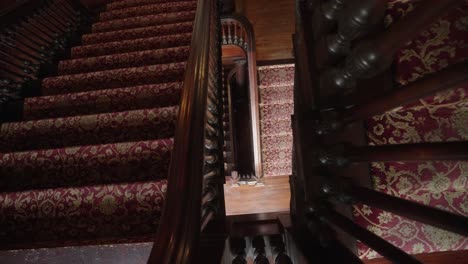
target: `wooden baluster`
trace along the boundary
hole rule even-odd
[[[316,212],[318,216],[325,222],[336,226],[359,240],[373,249],[386,258],[395,263],[406,264],[420,264],[420,262],[400,249],[378,236],[331,209],[325,209]]]
[[[351,123],[355,121],[362,120],[395,108],[401,106],[402,106],[440,91],[452,88],[467,82],[468,80],[468,63],[464,62],[450,67],[426,77],[413,83],[389,92],[376,99],[370,101],[363,105],[357,106],[345,111],[343,114],[343,123]]]
[[[235,256],[233,260],[232,259],[232,264],[247,264],[245,248],[246,248],[246,243],[244,238],[231,238],[233,237],[229,238],[230,246],[231,253]]]
[[[329,225],[320,220],[313,212],[313,207],[309,207],[305,217],[308,229],[311,233],[302,230],[306,237],[307,241],[300,241],[303,243],[308,243],[304,246],[302,246],[303,252],[308,258],[311,263],[335,263],[358,264],[363,264],[363,261],[357,256],[346,246],[336,238],[336,231]],[[310,251],[317,250],[318,247],[318,252],[310,254]],[[317,261],[317,255],[321,256],[321,261]],[[314,237],[314,240],[309,238]]]
[[[233,23],[234,27],[234,44],[238,44],[238,39],[237,30],[238,26],[237,22],[235,22]]]
[[[228,44],[232,44],[232,41],[231,28],[232,23],[230,22],[227,23],[228,29]]]
[[[314,39],[318,39],[322,35],[330,31],[336,25],[339,14],[344,6],[345,0],[329,0],[321,4],[320,8],[316,8],[312,17],[312,23],[313,35]]]
[[[293,264],[292,260],[290,258],[286,253],[286,247],[283,241],[283,237],[280,235],[269,236],[270,245],[273,247],[273,251],[275,262],[275,264]]]
[[[324,193],[334,193],[343,200],[358,202],[403,216],[410,219],[449,231],[460,234],[464,236],[468,236],[468,218],[460,215],[455,214],[436,208],[428,206],[396,197],[387,194],[351,184],[347,183],[345,186],[337,187],[343,189],[334,189],[327,186],[323,189]]]
[[[387,31],[380,34],[376,37],[362,42],[357,46],[347,58],[343,66],[331,69],[322,74],[320,82],[320,92],[323,97],[327,97],[348,92],[355,88],[357,79],[372,77],[384,71],[390,66],[397,51],[406,43],[415,37],[437,19],[453,8],[464,2],[457,0],[447,0],[445,1],[437,1],[423,2],[412,12],[391,26]]]
[[[252,245],[254,249],[254,264],[269,264],[269,261],[267,257],[266,258],[265,245],[264,238],[261,236],[257,236],[259,237],[254,237],[252,241]]]
[[[315,48],[315,53],[316,63],[319,68],[323,68],[327,65],[334,63],[343,56],[349,53],[350,49],[351,41],[360,36],[370,31],[377,23],[383,20],[387,2],[379,0],[352,0],[354,1],[349,1],[344,9],[338,22],[338,33],[321,37]]]
[[[226,29],[225,30],[226,26],[226,25],[224,22],[221,27],[222,33],[222,43],[223,45],[227,44]]]

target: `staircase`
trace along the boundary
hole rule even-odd
[[[262,66],[258,67],[258,74],[260,83],[259,87],[260,101],[259,107],[260,111],[262,160],[262,164],[265,176],[278,176],[291,175],[292,171],[292,145],[293,139],[290,121],[294,106],[293,98],[294,76],[294,64],[281,64],[277,65]]]
[[[175,125],[178,115],[178,107],[190,45],[197,1],[133,0],[120,0],[109,3],[93,25],[90,33],[82,36],[81,45],[72,48],[70,58],[59,62],[57,75],[43,79],[39,90],[40,96],[25,99],[18,120],[1,124],[0,137],[0,248],[8,249],[27,247],[77,245],[103,243],[153,241],[157,231],[166,194],[167,178],[174,141]]]

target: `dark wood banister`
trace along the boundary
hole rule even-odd
[[[209,57],[221,54],[213,54],[212,46],[213,42],[220,44],[215,34],[211,34],[216,30],[218,0],[199,0],[194,25],[190,54],[185,75],[174,146],[168,179],[168,186],[165,207],[155,242],[148,263],[169,264],[176,264],[192,263],[196,252],[196,245],[200,238],[203,216],[203,227],[215,214],[208,212],[202,216],[202,197],[204,177],[204,144],[207,120],[206,116],[208,89],[214,73],[210,73],[212,62]]]
[[[259,101],[258,86],[258,80],[256,58],[256,50],[255,37],[252,25],[245,17],[239,16],[231,15],[222,17],[222,23],[237,23],[242,27],[245,34],[243,41],[245,45],[234,44],[240,47],[246,52],[249,78],[249,88],[250,108],[252,124],[252,136],[254,152],[254,157],[255,173],[257,177],[262,178],[263,176],[263,171],[261,159],[260,125],[260,115],[258,105]],[[224,34],[230,34],[234,35],[234,32],[224,32]],[[232,44],[234,43],[228,43],[228,40],[226,44]]]

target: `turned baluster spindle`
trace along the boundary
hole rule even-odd
[[[320,85],[320,92],[322,96],[326,97],[349,92],[355,88],[357,79],[372,77],[388,69],[392,62],[395,54],[400,50],[403,45],[415,37],[440,17],[463,2],[459,0],[447,0],[445,1],[435,1],[423,2],[412,12],[388,28],[388,30],[371,39],[363,41],[357,45],[346,59],[344,65],[340,67],[330,69],[321,76]]]
[[[331,31],[336,24],[340,13],[344,6],[346,1],[342,0],[330,0],[324,2],[319,8],[315,8],[313,15],[312,14],[313,34],[314,38],[317,39],[322,35]]]
[[[270,244],[273,248],[273,252],[274,256],[275,264],[293,264],[292,260],[290,258],[286,253],[286,247],[283,241],[283,237],[280,235],[274,235],[269,237]]]
[[[252,245],[254,249],[254,264],[269,264],[269,261],[267,257],[266,258],[265,245],[264,238],[261,236],[257,236],[259,237],[254,237],[252,241]]]
[[[232,264],[247,264],[245,247],[246,249],[246,242],[244,238],[238,238],[231,237],[229,240],[231,254],[235,256],[234,257],[232,261]]]
[[[335,34],[331,34],[321,37],[315,48],[315,54],[316,62],[319,68],[323,68],[327,65],[334,63],[343,56],[349,53],[351,42],[355,38],[368,32],[379,22],[383,20],[387,2],[379,0],[353,0],[346,5],[338,22],[338,30]]]

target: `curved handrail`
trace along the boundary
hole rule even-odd
[[[222,146],[219,141],[222,136],[219,113],[219,94],[220,81],[219,77],[221,60],[218,7],[218,0],[199,0],[195,19],[189,59],[187,64],[177,125],[174,147],[168,179],[168,186],[165,207],[157,236],[148,263],[169,264],[176,264],[192,263],[201,232],[206,224],[217,214],[215,206],[216,199],[221,191],[222,186],[219,175],[223,175],[222,158],[218,155],[222,154],[218,146]]]
[[[245,52],[247,56],[247,62],[249,78],[249,94],[251,111],[252,129],[252,135],[254,154],[255,174],[260,180],[263,176],[263,172],[261,160],[260,122],[259,106],[258,82],[256,58],[256,51],[255,38],[253,28],[248,19],[242,16],[231,15],[221,17],[222,31],[222,43],[226,45],[236,45],[242,48]]]

